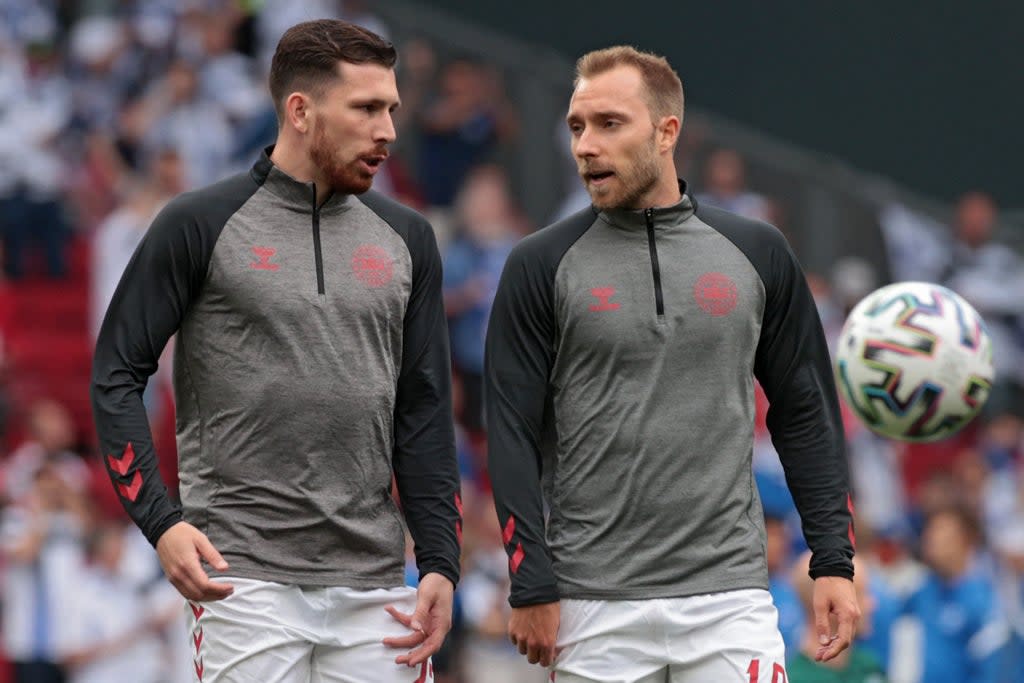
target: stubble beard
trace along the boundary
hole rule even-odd
[[[640,199],[655,187],[660,177],[660,167],[657,153],[655,136],[653,133],[646,148],[638,150],[626,167],[616,172],[615,178],[619,184],[619,192],[613,187],[595,187],[587,182],[587,189],[593,204],[597,209],[632,209],[639,208]]]
[[[336,152],[337,146],[333,144],[326,132],[325,123],[322,118],[317,120],[312,145],[309,151],[310,160],[328,182],[329,186],[334,193],[347,194],[363,194],[372,187],[373,178],[355,167],[356,160],[347,164],[339,159]]]

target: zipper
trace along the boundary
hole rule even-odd
[[[313,191],[313,203],[312,228],[314,247],[317,284],[318,294],[322,299],[325,295],[322,249],[321,246],[320,223],[320,212],[317,200],[315,185]]]
[[[655,232],[653,218],[653,209],[649,208],[644,211],[646,222],[646,226],[649,250],[655,294],[656,313],[660,317],[664,316],[664,303],[659,262],[657,248],[655,238]]]

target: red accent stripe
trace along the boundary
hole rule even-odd
[[[204,665],[201,658],[198,660],[194,660],[195,671],[200,682],[201,683],[203,679]]]
[[[847,506],[851,516],[851,520],[848,527],[848,535],[852,546],[856,549],[856,544],[853,520],[855,513],[851,495],[848,492],[847,501]]]
[[[193,637],[194,644],[197,655],[198,655],[202,644],[203,638],[203,629],[200,627],[197,633],[194,633],[192,637]]]
[[[455,500],[455,504],[458,512],[461,517],[463,514],[463,505],[460,494],[457,491],[454,496]]]
[[[463,536],[462,525],[461,521],[457,521],[455,528],[458,542],[461,547],[463,540]]]
[[[515,530],[515,520],[513,516],[510,516],[502,532],[502,538],[505,545],[508,545],[512,541]]]
[[[196,620],[197,620],[202,616],[205,611],[204,607],[193,602],[189,602],[189,604]]]
[[[121,476],[125,476],[134,460],[135,456],[132,444],[129,442],[123,452],[121,458],[116,458],[112,455],[107,455],[107,460],[109,465],[112,470]]]
[[[120,495],[132,502],[135,502],[137,498],[143,482],[141,472],[136,471],[130,484],[126,485],[122,483],[118,483],[117,486]]]
[[[427,679],[427,662],[423,662],[421,666],[420,673],[418,677],[413,683],[425,683]]]
[[[517,573],[519,567],[525,557],[525,552],[522,546],[522,543],[518,543],[516,549],[510,558],[509,563],[510,568],[513,574]]]

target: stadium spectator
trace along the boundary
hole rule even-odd
[[[1007,626],[999,604],[993,581],[980,564],[980,529],[974,517],[964,507],[946,507],[930,512],[922,533],[922,555],[929,567],[922,584],[910,597],[905,608],[913,630],[903,629],[904,639],[894,644],[893,678],[933,683],[1000,683],[999,671],[1008,637]]]
[[[733,149],[718,149],[710,155],[704,166],[704,184],[702,190],[696,194],[698,203],[705,203],[754,220],[768,221],[772,220],[770,203],[765,197],[746,188],[746,166],[741,156]]]
[[[3,496],[6,501],[18,501],[34,488],[32,483],[40,467],[45,464],[52,466],[68,487],[83,493],[89,480],[88,470],[81,457],[74,452],[75,436],[74,426],[66,408],[58,402],[46,398],[32,404],[27,412],[28,438],[3,462],[0,476],[3,486]]]
[[[4,269],[9,279],[20,279],[30,272],[30,247],[37,246],[45,259],[47,274],[54,279],[66,275],[66,246],[69,230],[62,201],[63,164],[59,152],[59,143],[73,114],[70,87],[64,74],[61,50],[51,33],[32,38],[21,54],[14,52],[0,84],[0,236],[3,240]]]
[[[61,649],[61,662],[68,675],[68,683],[110,683],[114,681],[131,681],[135,683],[162,683],[168,663],[161,653],[160,633],[169,623],[176,622],[181,616],[180,603],[153,619],[144,592],[122,570],[125,552],[125,530],[122,524],[108,523],[98,527],[89,536],[85,545],[87,565],[76,582],[76,591],[63,610],[62,618],[67,624],[67,638]]]
[[[417,153],[418,173],[427,203],[435,207],[450,207],[467,174],[475,165],[487,161],[501,138],[509,132],[509,114],[500,85],[501,81],[482,64],[466,58],[458,58],[442,66],[439,86],[434,98],[427,102],[419,120],[420,148]]]
[[[219,103],[202,98],[199,87],[199,77],[192,63],[179,59],[170,65],[165,76],[148,90],[142,103],[142,121],[138,125],[147,132],[143,140],[143,151],[170,147],[178,150],[184,164],[187,188],[201,187],[222,178],[227,173],[232,143],[230,122],[227,114]]]
[[[962,195],[957,202],[953,227],[954,241],[950,260],[938,280],[966,299],[984,318],[993,343],[993,359],[996,371],[996,379],[986,407],[987,414],[995,416],[1004,413],[1014,414],[1024,420],[1024,296],[1024,260],[1010,248],[994,240],[999,211],[992,197],[984,193],[973,191]]]
[[[456,204],[458,235],[447,247],[444,257],[444,289],[446,313],[449,317],[453,361],[463,388],[461,422],[469,430],[478,431],[483,429],[483,384],[484,342],[491,306],[505,260],[522,233],[521,223],[511,197],[507,176],[501,168],[493,165],[484,165],[471,170],[460,192]]]
[[[40,461],[32,471],[28,491],[14,504],[4,509],[0,526],[0,546],[3,552],[3,642],[6,656],[14,663],[15,683],[62,683],[65,679],[60,657],[70,639],[65,609],[78,589],[84,561],[83,540],[91,524],[89,505],[80,491],[70,485],[55,464]]]

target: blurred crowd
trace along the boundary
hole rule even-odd
[[[68,279],[73,244],[88,245],[89,335],[95,334],[118,278],[156,211],[172,196],[246,168],[276,133],[276,117],[263,83],[277,39],[289,25],[314,17],[345,17],[387,36],[390,28],[365,1],[310,1],[0,0],[0,220],[4,281],[0,286],[0,365],[9,303],[28,283]],[[900,206],[885,206],[877,220],[888,251],[884,264],[848,257],[808,276],[827,333],[834,343],[846,314],[861,297],[890,279],[942,282],[967,298],[985,316],[995,341],[999,378],[984,415],[955,439],[932,445],[907,445],[879,438],[845,415],[857,514],[857,542],[865,618],[856,653],[879,663],[892,681],[1024,682],[1024,264],[1019,254],[995,240],[999,209],[985,192],[971,192],[959,197],[951,224],[943,225]],[[458,452],[464,487],[464,567],[454,631],[434,664],[438,682],[540,683],[548,678],[507,643],[507,561],[489,492],[481,399],[484,331],[503,262],[516,241],[541,225],[525,216],[508,167],[509,150],[519,143],[519,118],[496,65],[418,38],[400,43],[398,76],[403,105],[397,115],[398,140],[374,187],[428,214],[442,249],[455,381]],[[154,552],[121,512],[93,445],[63,404],[45,398],[26,405],[16,391],[2,391],[0,414],[8,436],[19,435],[0,462],[2,651],[25,681],[108,681],[165,682],[192,679],[182,602],[163,578]],[[807,639],[809,598],[799,521],[763,420],[763,395],[753,460],[769,528],[768,562],[788,653],[798,657]],[[684,137],[679,160],[699,201],[787,227],[784,202],[748,186],[744,158],[731,148],[696,150]],[[167,484],[176,485],[167,362],[147,389],[146,403],[158,437]],[[589,203],[580,183],[569,183],[564,200],[547,220],[553,220]]]

